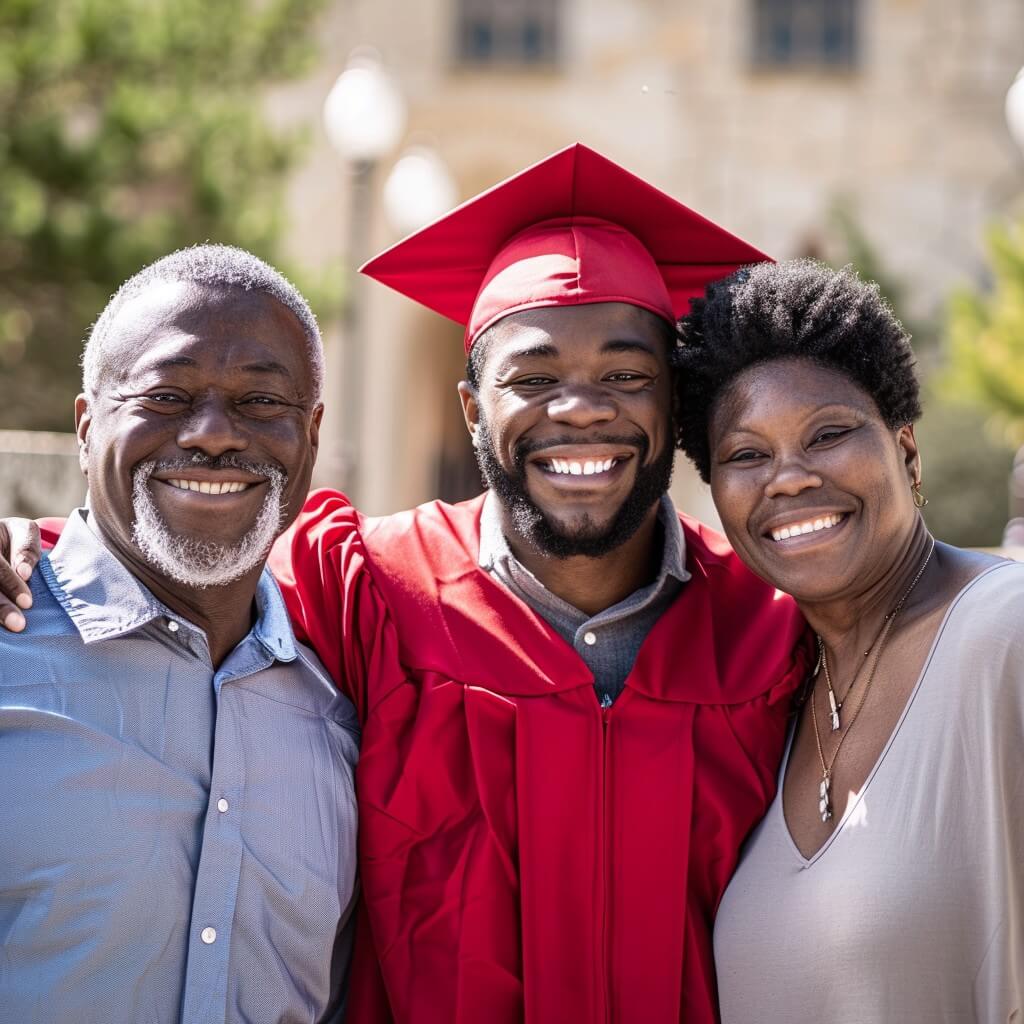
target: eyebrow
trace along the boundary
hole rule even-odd
[[[241,371],[260,374],[269,374],[278,375],[290,378],[292,375],[286,366],[276,361],[270,360],[251,363],[248,363],[238,367]]]
[[[636,352],[651,355],[655,355],[655,349],[650,343],[636,339],[615,339],[607,342],[603,345],[601,351],[609,353],[627,353]]]
[[[282,376],[290,379],[292,375],[286,366],[274,360],[267,360],[243,364],[233,368],[237,372]],[[173,356],[140,366],[138,370],[143,373],[154,372],[177,368],[194,368],[198,366],[198,362],[193,358],[186,356]]]
[[[528,358],[543,357],[551,358],[558,355],[557,349],[554,345],[546,343],[541,343],[521,349],[509,353],[503,361],[505,366],[518,359]]]
[[[857,407],[840,402],[831,402],[824,405],[816,406],[805,419],[810,420],[817,416],[824,416],[835,413],[840,413],[864,415],[864,410]],[[757,424],[749,425],[742,420],[738,421],[730,415],[729,424],[722,432],[723,438],[738,434],[759,434]]]
[[[650,343],[637,339],[620,338],[609,340],[603,343],[600,350],[602,354],[629,353],[638,353],[650,355],[655,355],[655,349]],[[558,348],[554,345],[549,343],[541,343],[511,352],[502,362],[506,366],[517,359],[532,358],[554,358],[560,355]]]

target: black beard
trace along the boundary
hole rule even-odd
[[[668,490],[673,470],[674,450],[671,444],[648,465],[645,461],[649,447],[647,439],[641,435],[627,437],[606,435],[587,439],[595,443],[624,444],[637,448],[638,469],[632,489],[607,528],[601,533],[588,517],[570,532],[565,531],[546,517],[526,492],[525,459],[531,452],[559,444],[574,444],[578,438],[553,439],[534,445],[522,441],[514,450],[514,472],[510,473],[501,466],[496,456],[492,437],[485,421],[481,420],[478,426],[475,453],[485,485],[491,489],[511,515],[516,533],[541,554],[561,559],[577,556],[595,558],[605,556],[627,542],[639,529],[652,507]]]

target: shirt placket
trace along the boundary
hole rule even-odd
[[[204,826],[202,847],[196,878],[191,917],[188,957],[181,1024],[210,1024],[226,1021],[229,959],[242,856],[241,818],[244,811],[244,758],[236,693],[230,685],[230,676],[222,671],[213,676],[217,707],[210,792]]]

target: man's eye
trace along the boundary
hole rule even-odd
[[[187,401],[183,396],[173,393],[151,393],[139,396],[142,400],[157,404],[168,405]]]
[[[535,375],[518,379],[513,383],[517,386],[542,386],[553,382],[553,378],[539,375]]]
[[[651,379],[647,374],[633,371],[621,371],[608,375],[605,379],[615,382],[627,382],[645,381]]]

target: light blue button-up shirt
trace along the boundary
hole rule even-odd
[[[295,641],[278,588],[267,571],[259,581],[256,626],[215,671],[203,632],[162,605],[107,549],[90,527],[86,510],[75,511],[56,547],[32,578],[34,602],[24,634],[0,636],[0,1016],[1,1024],[173,1024],[308,1022],[339,1017],[354,889],[356,816],[353,782],[358,730],[354,708],[335,689],[313,654]]]

